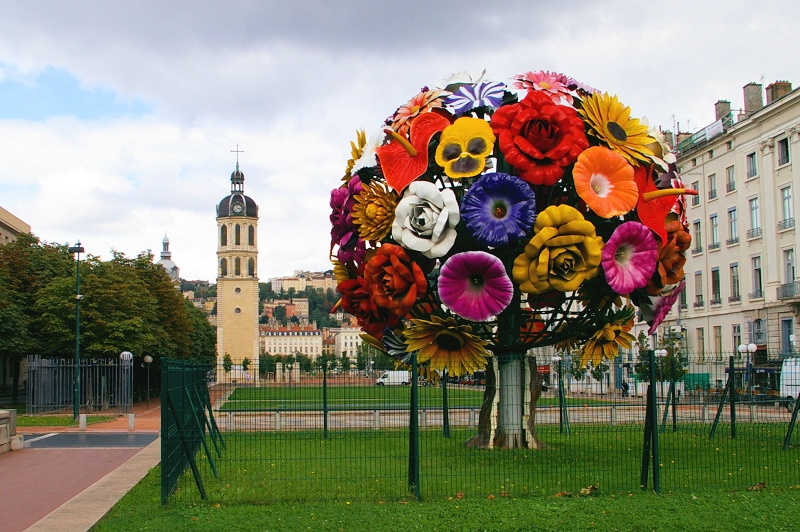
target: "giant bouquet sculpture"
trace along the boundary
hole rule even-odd
[[[563,75],[549,72],[531,72],[514,77],[511,86],[458,74],[434,90],[426,88],[396,110],[371,138],[359,131],[341,187],[331,191],[332,255],[343,309],[356,317],[367,339],[405,363],[409,352],[416,352],[421,367],[460,375],[486,368],[487,386],[477,434],[468,444],[483,447],[538,447],[532,419],[542,380],[526,351],[548,345],[579,351],[584,365],[597,365],[634,341],[630,331],[637,310],[655,331],[683,289],[684,252],[691,245],[685,215],[684,189],[672,155],[658,132],[636,117],[614,96],[602,93]]]

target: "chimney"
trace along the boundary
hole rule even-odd
[[[792,86],[790,82],[786,81],[777,81],[767,86],[766,90],[767,100],[767,105],[780,98],[792,91]]]
[[[763,108],[762,85],[752,82],[743,87],[745,112],[745,116],[748,117]]]
[[[662,132],[666,144],[671,147],[675,147],[674,142],[673,132],[668,130]]]
[[[679,145],[685,140],[692,137],[692,133],[686,132],[679,132],[677,136],[677,144]]]
[[[721,120],[725,118],[731,114],[731,106],[730,101],[719,100],[714,104],[716,120]]]

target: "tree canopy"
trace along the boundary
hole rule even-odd
[[[117,357],[121,351],[129,351],[138,357],[149,354],[156,360],[167,357],[210,363],[215,360],[216,332],[199,310],[183,298],[164,268],[153,262],[153,255],[147,251],[131,259],[121,253],[113,252],[111,260],[105,261],[90,255],[82,258],[80,266],[81,314],[81,356],[87,358]],[[76,261],[65,245],[42,242],[33,235],[21,234],[15,242],[0,246],[0,360],[11,360],[17,368],[20,360],[26,356],[36,354],[48,357],[71,357],[75,347]]]

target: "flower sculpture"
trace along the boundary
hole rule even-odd
[[[682,194],[695,193],[684,188],[668,146],[644,118],[637,118],[616,96],[599,92],[561,73],[533,71],[514,76],[508,84],[458,73],[432,91],[425,87],[368,136],[360,131],[350,148],[344,183],[331,193],[331,253],[343,310],[354,315],[371,340],[403,365],[414,351],[428,375],[445,369],[453,376],[483,368],[519,384],[520,376],[504,373],[509,365],[524,360],[527,349],[550,345],[579,350],[582,362],[596,366],[630,345],[637,310],[653,330],[664,320],[684,286],[684,252],[691,246]]]

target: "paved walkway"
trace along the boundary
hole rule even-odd
[[[18,433],[23,434],[30,447],[0,456],[0,478],[4,479],[3,495],[0,499],[0,530],[9,532],[36,531],[87,531],[100,519],[151,469],[160,462],[160,405],[158,399],[151,399],[150,409],[145,402],[133,404],[133,412],[136,416],[135,431],[129,433],[127,415],[106,422],[90,424],[84,432],[75,427],[18,427]]]

